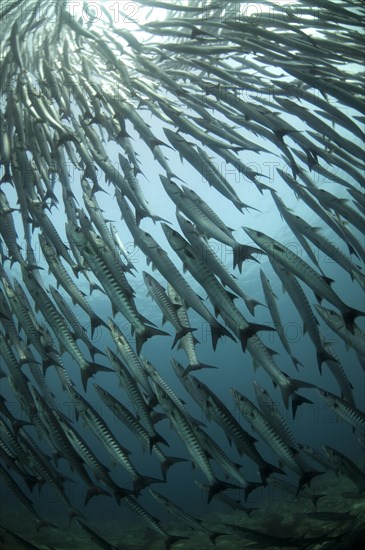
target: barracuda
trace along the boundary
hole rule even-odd
[[[137,417],[132,414],[124,405],[108,392],[96,384],[94,384],[95,389],[100,397],[117,418],[123,422],[135,436],[139,438],[144,448],[151,447],[151,438],[149,433],[139,421]],[[185,462],[186,459],[170,456],[166,456],[160,448],[157,443],[152,445],[152,453],[157,457],[160,462],[163,478],[166,482],[167,470],[173,465],[178,462]]]
[[[114,314],[120,311],[123,315],[131,324],[135,332],[137,354],[139,354],[145,341],[154,335],[168,335],[165,332],[144,323],[151,323],[138,312],[132,298],[126,294],[124,290],[117,282],[106,266],[92,249],[91,246],[86,245],[83,249],[83,255],[92,270],[102,285],[106,293],[114,306]]]
[[[163,314],[162,324],[168,320],[172,324],[176,331],[176,335],[172,345],[172,349],[176,345],[177,341],[184,337],[189,332],[196,330],[188,326],[182,326],[176,311],[176,309],[168,297],[164,289],[160,283],[149,274],[146,272],[142,272],[146,286],[147,286],[149,293],[157,303]]]
[[[207,454],[204,450],[198,437],[197,436],[191,423],[188,419],[159,385],[154,384],[154,386],[159,403],[171,421],[175,428],[177,433],[186,447],[193,460],[194,464],[200,468],[208,480],[209,484],[208,503],[218,493],[226,489],[235,488],[235,486],[227,482],[222,481],[216,478],[208,458]]]
[[[257,244],[262,247],[269,256],[280,263],[304,282],[313,290],[318,299],[325,298],[339,309],[343,316],[346,326],[351,330],[353,329],[354,321],[357,316],[364,316],[364,313],[345,304],[332,289],[328,278],[321,276],[296,254],[277,241],[259,231],[244,227],[245,231],[253,240]]]
[[[153,392],[150,386],[149,381],[139,357],[135,353],[125,336],[115,323],[109,318],[108,326],[119,353],[127,365],[135,380],[139,383],[146,395],[151,399],[153,395]]]
[[[236,390],[231,389],[235,401],[240,411],[246,419],[251,425],[254,431],[259,433],[268,444],[274,450],[275,454],[278,458],[280,466],[285,464],[299,476],[298,493],[304,485],[309,484],[312,478],[323,472],[310,471],[298,454],[298,452],[292,449],[281,437],[275,430],[272,425],[252,402],[246,397]]]
[[[217,367],[200,362],[198,359],[195,348],[195,344],[199,343],[197,339],[193,336],[191,332],[189,332],[181,338],[176,349],[184,349],[185,352],[188,358],[189,364],[185,371],[187,375],[191,371],[206,368],[211,368],[216,369]],[[185,326],[190,326],[188,315],[183,301],[173,287],[168,282],[167,287],[167,293],[171,300],[177,307],[177,314],[182,325]]]
[[[226,322],[233,332],[239,337],[243,351],[246,349],[248,339],[254,334],[261,330],[275,330],[270,327],[248,322],[234,305],[232,295],[227,293],[207,267],[193,251],[185,239],[184,239],[175,231],[165,224],[161,224],[164,232],[172,248],[179,256],[183,262],[184,267],[189,269],[190,272],[206,291],[210,299],[214,306],[216,314],[224,313]]]
[[[285,333],[284,327],[281,320],[278,308],[276,302],[277,296],[273,291],[268,278],[266,276],[262,270],[260,270],[260,277],[266,301],[267,304],[276,329],[284,348],[290,357],[296,369],[298,370],[298,365],[301,365],[300,361],[297,358],[293,356],[287,339]]]
[[[178,208],[189,218],[194,222],[198,230],[208,237],[212,237],[232,248],[233,252],[233,267],[237,266],[241,272],[242,266],[242,262],[246,259],[254,259],[251,254],[258,253],[262,253],[259,249],[238,243],[231,235],[231,231],[227,228],[223,229],[224,224],[221,220],[218,226],[216,223],[216,216],[212,219],[208,216],[209,212],[200,208],[201,204],[192,199],[188,198],[187,194],[183,193],[175,183],[161,175],[160,177],[163,185],[166,191],[175,203]]]
[[[354,432],[356,427],[362,433],[364,433],[365,427],[365,414],[355,407],[350,404],[339,397],[335,395],[330,392],[318,389],[319,392],[322,398],[336,413],[340,417],[351,425],[353,426],[353,430]]]
[[[270,474],[275,472],[282,473],[282,471],[264,460],[256,449],[255,444],[257,440],[243,429],[221,400],[203,383],[193,376],[183,376],[183,368],[174,360],[173,365],[175,372],[186,389],[202,409],[209,421],[213,420],[220,425],[225,432],[230,445],[233,440],[240,455],[244,454],[250,457],[260,468],[260,473],[264,483]]]
[[[154,445],[159,442],[168,445],[165,439],[159,434],[155,430],[153,425],[150,406],[146,402],[142,395],[134,378],[130,372],[114,353],[108,348],[106,348],[107,355],[121,382],[125,390],[135,407],[137,416],[141,419],[142,423],[147,430],[149,441],[149,450],[152,451]]]
[[[160,483],[164,481],[155,478],[142,475],[136,469],[129,458],[130,451],[122,446],[115,437],[99,414],[78,394],[74,388],[69,388],[74,399],[73,403],[77,410],[94,433],[101,441],[110,455],[119,464],[131,475],[134,483],[134,492],[137,496],[142,489],[152,483]]]
[[[61,352],[67,350],[81,368],[81,377],[83,385],[85,389],[89,378],[99,371],[111,371],[108,367],[87,361],[78,347],[76,343],[73,335],[69,330],[63,318],[59,313],[43,288],[37,282],[34,278],[32,273],[32,269],[23,268],[23,278],[35,302],[37,308],[40,310],[50,326],[54,327],[55,335],[59,341],[61,346]]]
[[[334,311],[315,304],[316,310],[332,330],[336,333],[358,352],[363,359],[365,356],[365,337],[363,332],[354,324],[351,332],[346,326],[343,318]]]
[[[169,258],[167,254],[158,244],[149,233],[140,230],[136,224],[126,202],[121,200],[119,203],[122,208],[123,215],[136,243],[144,252],[149,259],[165,278],[169,282],[173,285],[188,304],[194,309],[210,324],[212,335],[212,340],[213,348],[215,348],[219,337],[226,336],[232,338],[229,332],[216,320],[202,303],[199,298],[185,280]]]
[[[149,491],[153,497],[171,513],[180,519],[185,523],[195,530],[208,534],[209,537],[212,543],[215,544],[215,540],[220,536],[224,536],[224,533],[215,532],[207,528],[202,524],[202,520],[195,518],[189,514],[170,500],[155,491],[149,489]]]
[[[220,279],[222,284],[229,287],[230,289],[244,300],[247,307],[251,314],[254,315],[254,310],[257,305],[263,305],[256,300],[249,297],[236,282],[232,276],[207,242],[199,233],[191,222],[182,216],[177,209],[176,216],[182,230],[186,237],[190,242],[195,252],[211,271]]]

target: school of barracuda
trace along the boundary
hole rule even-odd
[[[270,395],[271,379],[291,414],[321,399],[352,427],[354,440],[364,441],[365,417],[353,397],[353,369],[365,369],[365,338],[360,326],[364,310],[364,124],[365,118],[363,58],[364,7],[360,1],[305,0],[284,10],[279,2],[260,2],[260,16],[246,13],[247,2],[149,1],[83,4],[83,15],[72,13],[69,2],[9,1],[1,2],[0,219],[1,250],[0,339],[1,365],[1,479],[33,518],[35,535],[56,529],[51,520],[40,515],[31,499],[35,489],[50,485],[64,504],[66,514],[98,548],[117,548],[100,536],[86,517],[89,499],[113,499],[134,511],[159,538],[160,547],[183,547],[200,532],[208,547],[305,548],[354,548],[364,529],[352,514],[321,508],[322,495],[311,493],[311,481],[331,470],[348,480],[355,499],[365,495],[365,472],[348,457],[349,449],[327,446],[324,433],[321,453],[297,440]],[[287,484],[287,490],[313,503],[312,520],[343,520],[343,530],[332,537],[324,527],[319,536],[290,533],[281,538],[251,524],[251,509],[230,497],[225,490],[240,487],[247,496],[258,487],[284,483],[289,471],[296,476],[296,486]],[[222,374],[229,365],[208,365],[199,360],[199,345],[189,320],[191,310],[210,326],[212,348],[220,347],[222,336],[236,342],[246,360],[242,368],[266,370],[266,388],[254,379],[255,403],[248,398],[241,379],[231,391],[232,403],[241,414],[239,421],[201,376],[205,369],[218,368]],[[163,495],[170,468],[185,468],[188,460],[196,466],[197,483],[206,491],[208,502],[219,498],[230,507],[247,511],[250,517],[209,527]],[[280,301],[259,262],[268,259],[299,314],[313,345],[321,373],[326,365],[338,384],[336,393],[309,381],[305,357],[296,358],[285,333]],[[183,396],[183,386],[204,412],[204,424],[193,416],[176,390],[169,387],[157,365],[141,354],[148,339],[168,339],[187,354],[185,364],[176,361],[171,350],[171,366]],[[132,455],[87,398],[92,384],[104,406],[111,409],[161,466],[161,479],[136,469]],[[300,256],[271,236],[251,227],[250,212],[260,221],[260,213],[250,207],[250,194],[268,196],[303,249]],[[301,204],[306,204],[318,221],[319,229],[286,206],[286,196],[277,192],[274,178],[245,165],[245,152],[271,154],[282,161],[276,172]],[[189,179],[168,160],[172,150],[219,194],[223,203],[243,213],[241,227],[228,227]],[[142,190],[150,168],[137,151],[142,143],[148,148],[162,184],[155,191],[176,210],[176,219],[166,219],[151,210]],[[347,304],[312,251],[314,245],[350,275],[357,301]],[[139,276],[171,328],[157,326],[136,305],[133,283]],[[85,506],[76,508],[65,491],[68,479],[59,473],[54,455],[68,462],[74,477],[85,484]],[[250,259],[274,323],[269,326],[259,320],[265,305],[245,292],[244,269]],[[342,365],[322,333],[326,324],[356,353],[358,365]],[[155,272],[137,270],[114,222],[121,223]],[[46,548],[28,540],[1,521],[0,532],[1,548]],[[118,464],[111,472],[84,440],[81,419]],[[243,460],[240,466],[209,436],[212,425],[219,424]],[[186,456],[170,456],[167,438],[160,434],[157,422],[171,425],[186,449]],[[53,372],[59,377],[60,391],[73,403],[73,418],[65,414],[46,381]],[[103,318],[79,286],[87,280],[91,291],[111,304],[112,316]],[[212,154],[244,176],[246,184],[232,185],[216,167]],[[104,377],[115,377],[135,410],[126,407],[117,388],[113,395],[102,386]],[[169,532],[157,516],[162,507],[178,518],[180,532]],[[275,329],[284,348],[277,356],[260,338]],[[233,265],[223,264],[211,247],[217,241],[232,250]],[[93,341],[94,330],[110,335],[114,346],[99,348]],[[115,208],[111,225],[99,203],[105,192]],[[313,174],[324,174],[342,190],[337,196],[331,186],[317,186]],[[278,460],[273,464],[257,448],[258,440],[268,443]],[[52,222],[54,213],[64,213],[66,239]],[[147,491],[157,500],[152,511],[140,503],[140,495]],[[165,236],[157,240],[145,229],[149,217]],[[257,465],[257,479],[245,479],[245,461]],[[194,278],[209,298],[201,300],[185,270]],[[146,120],[146,112],[163,128],[163,139]],[[14,416],[8,396],[17,401],[23,414]],[[118,150],[118,167],[108,154],[111,142]],[[287,86],[300,90],[300,99],[288,97]],[[82,309],[90,319],[87,330],[80,316]],[[284,363],[295,367],[296,377],[288,375]],[[245,236],[237,240],[233,233],[244,228]],[[121,470],[128,485],[115,480]],[[245,98],[234,92],[245,89]]]

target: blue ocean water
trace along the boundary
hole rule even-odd
[[[239,343],[223,338],[219,341],[216,351],[212,350],[209,326],[194,311],[189,310],[190,323],[198,340],[197,353],[201,362],[216,366],[217,370],[203,370],[192,374],[209,386],[246,430],[259,439],[257,447],[265,459],[278,466],[277,457],[252,429],[236,408],[230,392],[234,387],[255,402],[252,380],[257,380],[267,390],[288,423],[299,443],[311,446],[320,451],[323,444],[336,448],[360,467],[364,467],[364,450],[351,427],[340,419],[321,399],[315,389],[302,389],[299,393],[313,402],[300,407],[294,420],[290,409],[285,408],[280,391],[261,367],[255,370],[249,352],[243,353]],[[270,486],[252,492],[245,503],[242,488],[227,491],[230,498],[257,509],[249,519],[243,512],[234,512],[215,497],[208,505],[206,492],[196,485],[195,481],[205,482],[204,476],[192,463],[184,446],[166,418],[157,424],[157,430],[169,443],[166,454],[187,459],[168,470],[167,482],[152,486],[196,518],[204,518],[208,525],[219,530],[225,522],[247,521],[247,525],[273,534],[294,533],[327,534],[329,528],[306,523],[300,512],[316,510],[311,503],[299,495],[295,497]],[[168,148],[166,155],[175,174],[200,195],[235,232],[234,236],[240,242],[251,245],[242,225],[259,229],[287,246],[310,263],[306,255],[278,211],[269,193],[260,194],[252,182],[213,155],[213,160],[244,202],[257,209],[242,213],[210,186],[206,179]],[[259,263],[251,261],[244,262],[242,274],[234,270],[237,281],[248,295],[265,303],[258,270],[264,269],[278,298],[278,305],[292,351],[303,365],[297,373],[275,332],[260,334],[262,341],[277,352],[275,362],[288,376],[300,379],[337,394],[341,391],[325,363],[321,375],[317,365],[315,349],[308,335],[304,333],[302,320],[272,269],[267,256],[257,256]],[[73,480],[65,484],[65,490],[73,505],[84,513],[89,525],[120,548],[163,548],[163,541],[149,531],[147,526],[123,504],[119,507],[112,497],[96,496],[84,508],[85,486],[61,456],[56,463],[59,471]],[[5,484],[1,482],[1,516],[9,527],[40,545],[50,545],[58,550],[69,548],[91,548],[91,543],[73,521],[70,526],[66,507],[47,485],[30,492],[19,476],[13,475],[41,515],[57,525],[58,530],[34,532],[34,523]],[[186,366],[187,360],[182,350],[170,350],[174,335],[173,327],[167,323],[164,327],[171,337],[154,337],[143,346],[142,354],[152,363],[195,418],[206,424],[209,434],[233,461],[240,464],[243,476],[250,481],[259,481],[258,468],[249,458],[239,456],[234,444],[230,445],[222,429],[209,419],[177,380],[170,363],[171,356]],[[161,478],[159,462],[100,400],[93,387],[93,381],[109,391],[133,412],[137,412],[113,373],[99,373],[89,381],[86,395],[81,384],[79,367],[66,352],[63,357],[66,370],[79,391],[100,414],[120,443],[131,451],[132,462],[142,474]],[[161,325],[161,313],[147,293],[141,273],[145,269],[165,285],[164,279],[148,265],[143,253],[136,247],[118,209],[112,188],[100,173],[100,184],[108,192],[95,194],[107,220],[113,220],[137,270],[135,277],[126,276],[136,293],[136,303],[140,312],[157,326]],[[269,149],[269,153],[240,152],[238,158],[264,176],[263,181],[274,188],[287,206],[309,223],[322,228],[323,233],[348,256],[346,247],[303,202],[298,199],[276,172],[277,168],[288,170],[284,160],[275,155],[274,146],[255,136],[256,141]],[[180,230],[175,218],[175,206],[163,190],[159,176],[160,168],[132,126],[128,125],[128,132],[134,140],[144,173],[137,177],[152,211],[169,220],[174,228]],[[76,419],[73,405],[67,393],[63,392],[56,372],[51,366],[46,373],[46,380],[59,410],[71,420],[103,464],[110,467],[113,479],[122,486],[132,488],[131,477],[121,466],[113,464],[107,451],[81,419]],[[330,472],[313,480],[309,492],[326,495],[320,501],[319,509],[363,512],[358,498],[345,498],[343,493],[356,493],[356,487],[346,478]],[[354,351],[346,348],[344,342],[319,319],[320,332],[332,345],[352,384],[355,403],[360,410],[365,408],[364,372]],[[364,295],[360,288],[341,267],[322,252],[314,249],[325,275],[334,279],[333,288],[348,305],[364,310]],[[145,490],[137,500],[169,531],[192,537],[191,542],[181,542],[176,548],[207,548],[211,546],[207,536],[198,536],[173,517]],[[75,281],[86,294],[94,311],[104,320],[113,315],[107,296],[95,291],[89,296],[89,283],[81,275]],[[170,249],[159,224],[143,218],[141,227],[152,234],[183,273],[181,261]],[[1,393],[15,418],[26,419],[26,411],[20,409],[8,381],[1,378]],[[37,240],[39,230],[35,227],[32,242],[45,286],[56,284],[42,256]],[[236,300],[237,306],[250,321],[273,325],[268,308],[258,305],[253,320],[241,300]],[[329,179],[312,172],[310,176],[318,187],[325,188],[338,196],[344,196],[344,189]],[[91,342],[103,351],[107,345],[115,349],[110,334],[103,328],[97,328]],[[61,199],[59,207],[51,210],[52,221],[66,243],[64,226],[66,219]],[[210,244],[224,264],[232,271],[232,250],[211,239]],[[82,204],[80,174],[69,165],[74,196]],[[158,137],[165,140],[161,123],[140,107],[139,112],[145,117]],[[128,323],[119,312],[114,319],[133,347],[135,343]],[[60,290],[90,335],[89,318]],[[205,290],[196,283],[188,272],[185,277],[212,312]],[[217,540],[217,547],[241,547],[235,538],[222,537]],[[24,249],[23,230],[19,213],[13,212],[19,241]],[[12,207],[16,205],[15,191],[8,183],[2,187]],[[31,426],[27,431],[48,456],[50,451]],[[17,265],[4,264],[11,278],[21,280],[21,273]],[[115,145],[107,144],[108,155],[118,169],[118,150]],[[316,300],[311,290],[302,285],[312,306]],[[296,485],[298,478],[287,470],[286,480]],[[224,480],[224,472],[212,461],[217,476]],[[61,182],[56,178],[55,193],[61,198]],[[337,171],[335,175],[351,180],[347,174]],[[34,382],[26,365],[23,370]],[[356,322],[364,330],[363,318]],[[80,342],[80,348],[87,354],[85,346]]]

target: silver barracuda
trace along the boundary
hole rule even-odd
[[[195,224],[198,230],[208,237],[212,237],[232,248],[233,252],[233,267],[237,266],[241,272],[242,266],[242,262],[246,259],[254,259],[251,254],[260,253],[259,249],[238,243],[231,235],[231,231],[227,228],[223,229],[223,224],[222,220],[217,226],[215,217],[211,219],[206,211],[200,208],[201,203],[193,199],[189,198],[187,193],[182,192],[176,184],[163,176],[160,176],[161,180],[166,191],[175,203],[178,208]]]
[[[362,331],[354,324],[351,331],[347,328],[343,318],[339,314],[332,310],[319,305],[315,304],[316,309],[319,314],[332,330],[337,334],[363,357],[365,357],[365,337]]]
[[[254,242],[263,248],[268,255],[280,263],[309,286],[320,299],[325,298],[340,310],[347,326],[351,329],[353,326],[355,318],[360,315],[365,315],[364,313],[350,306],[346,305],[332,289],[330,285],[330,280],[320,275],[298,256],[286,247],[277,241],[259,231],[245,227],[244,229]]]
[[[136,345],[137,353],[139,354],[144,343],[147,339],[155,335],[164,335],[168,334],[154,327],[150,326],[150,322],[139,313],[131,296],[125,292],[101,257],[95,251],[91,243],[86,243],[82,249],[82,253],[88,264],[102,285],[106,293],[114,306],[114,313],[121,312],[130,323],[135,331]]]
[[[293,449],[299,449],[299,445],[284,418],[280,413],[276,404],[272,399],[267,391],[254,379],[253,385],[257,401],[262,412],[275,430],[286,443],[289,446]]]
[[[343,252],[323,235],[318,227],[314,227],[298,216],[293,216],[299,231],[324,253],[334,260],[336,262],[345,270],[349,273],[352,279],[357,281],[363,290],[365,290],[365,275],[359,270],[359,266],[355,265]]]
[[[130,259],[127,251],[119,235],[116,227],[114,224],[110,224],[110,230],[115,244],[118,249],[125,259],[127,263],[127,267],[129,268],[130,272],[132,272],[132,269],[136,269]]]
[[[95,346],[91,342],[87,335],[86,330],[81,324],[71,308],[62,296],[57,289],[50,285],[49,289],[54,300],[61,312],[72,328],[76,338],[82,340],[86,345],[89,352],[93,358],[97,354],[106,355]]]
[[[162,286],[156,279],[146,272],[143,272],[143,278],[149,293],[157,303],[163,314],[162,324],[168,320],[174,327],[176,331],[176,335],[172,347],[173,349],[177,342],[189,332],[196,330],[191,328],[190,326],[182,326],[173,303],[171,302]]]
[[[206,291],[210,299],[214,306],[216,314],[224,314],[226,322],[231,329],[240,339],[243,351],[245,351],[248,339],[257,332],[261,330],[274,330],[273,328],[253,323],[249,323],[243,316],[233,303],[232,296],[225,290],[198,255],[194,252],[187,241],[181,237],[181,235],[162,222],[162,227],[167,238],[172,248],[179,256],[183,262],[183,265],[188,268],[190,272]]]
[[[277,297],[272,288],[269,280],[264,273],[263,270],[260,270],[260,277],[266,301],[267,304],[276,329],[282,343],[286,351],[290,357],[298,371],[298,364],[301,364],[296,357],[293,356],[290,348],[289,343],[286,337],[284,327],[281,320],[278,308],[276,302]]]
[[[308,333],[316,349],[318,367],[321,371],[323,361],[334,360],[334,358],[324,347],[318,327],[318,322],[305,294],[300,284],[292,273],[288,269],[278,262],[272,259],[270,261],[276,273],[281,280],[284,290],[287,291],[297,310],[303,321],[303,333],[309,332]]]
[[[14,221],[12,215],[13,210],[10,206],[7,200],[6,196],[2,190],[0,190],[0,233],[8,249],[10,256],[11,261],[11,265],[15,262],[22,264],[25,262],[20,252],[20,247],[17,242],[18,237],[15,228]]]
[[[336,413],[340,417],[351,425],[353,426],[353,431],[356,427],[363,434],[365,427],[365,414],[358,409],[353,405],[351,405],[346,401],[335,395],[330,392],[318,389],[319,392],[322,398]]]
[[[351,405],[355,406],[354,398],[353,393],[354,387],[350,381],[345,369],[334,352],[332,347],[327,340],[322,339],[323,346],[334,359],[326,359],[326,364],[332,373],[338,384],[341,394],[342,399],[344,399]]]
[[[120,199],[119,204],[129,229],[137,245],[141,248],[152,263],[160,272],[170,284],[172,284],[183,298],[187,304],[194,309],[210,324],[212,335],[213,348],[215,349],[218,338],[224,336],[232,337],[227,329],[219,324],[185,280],[170,259],[168,255],[158,244],[149,233],[140,230],[135,221],[126,202]]]
[[[363,260],[361,261],[365,261],[365,250],[363,245],[356,237],[339,219],[334,217],[325,209],[319,203],[311,194],[307,188],[301,185],[293,178],[279,168],[276,169],[283,179],[294,192],[299,197],[339,236],[346,244],[350,253],[351,254],[355,254]]]
[[[105,325],[104,321],[93,311],[86,299],[86,295],[80,290],[60,261],[56,250],[46,236],[42,234],[39,235],[39,240],[43,253],[47,260],[49,267],[57,281],[57,286],[61,285],[71,298],[74,304],[78,304],[90,317],[91,329],[91,336],[93,336],[96,327]]]
[[[177,349],[183,349],[188,357],[189,364],[185,371],[187,375],[191,371],[206,368],[212,368],[216,369],[217,367],[199,361],[196,353],[195,346],[199,342],[190,331],[186,335],[181,338],[177,345]],[[183,326],[190,326],[188,314],[183,301],[174,288],[168,282],[167,287],[167,293],[172,302],[177,306],[177,314],[180,321]]]
[[[141,421],[148,433],[149,447],[151,453],[154,445],[159,442],[168,445],[165,439],[159,434],[156,431],[153,424],[150,406],[146,402],[142,394],[139,389],[135,379],[128,369],[110,349],[106,348],[107,355],[122,384],[135,407],[137,416]]]
[[[93,432],[101,441],[110,455],[118,463],[130,474],[133,480],[135,494],[138,495],[142,489],[152,483],[160,483],[162,480],[140,474],[136,469],[129,457],[130,451],[121,445],[115,437],[104,420],[82,397],[76,390],[70,388],[73,399],[73,403],[76,409],[80,414]]]
[[[279,461],[280,465],[286,465],[299,476],[298,492],[304,485],[309,484],[312,478],[322,472],[310,471],[297,454],[281,437],[275,430],[272,425],[252,402],[246,397],[235,389],[232,389],[234,399],[240,411],[251,425],[254,431],[257,431],[274,451]]]
[[[190,421],[165,392],[158,384],[154,384],[154,386],[159,403],[171,421],[176,432],[186,447],[195,465],[200,468],[208,480],[209,484],[208,503],[218,493],[226,489],[235,488],[235,486],[227,482],[217,479],[209,462],[208,456],[201,443]]]
[[[359,493],[363,495],[365,491],[365,473],[350,459],[346,455],[331,447],[327,445],[323,445],[324,449],[331,461],[335,470],[339,472],[349,478],[355,485]]]
[[[255,444],[257,440],[243,429],[232,414],[221,400],[202,382],[193,376],[183,376],[183,369],[177,361],[173,361],[172,364],[175,372],[186,389],[202,409],[209,422],[213,420],[220,425],[225,432],[229,443],[234,442],[239,454],[244,454],[248,456],[259,466],[262,479],[264,483],[269,475],[275,472],[282,473],[282,471],[264,460],[256,449]]]
[[[36,304],[36,308],[40,310],[47,321],[53,328],[56,336],[60,343],[61,348],[61,353],[67,350],[80,367],[81,373],[81,379],[85,389],[89,378],[99,371],[109,371],[109,367],[92,362],[86,360],[80,349],[76,344],[74,335],[70,332],[64,319],[58,311],[46,292],[37,282],[33,275],[33,269],[23,268],[23,276],[28,289],[32,296]]]
[[[214,251],[196,229],[192,223],[181,215],[177,209],[176,216],[182,230],[186,237],[190,242],[194,250],[204,262],[211,271],[220,279],[222,284],[229,287],[233,292],[242,298],[251,314],[254,315],[254,310],[257,305],[261,305],[260,302],[249,297],[237,283],[233,277],[226,268]]]
[[[224,533],[215,532],[208,528],[204,526],[201,520],[195,518],[189,514],[184,510],[178,506],[176,504],[159,493],[150,489],[148,490],[154,498],[163,506],[166,507],[167,511],[179,518],[193,529],[208,534],[209,537],[212,543],[215,544],[215,540],[220,536],[224,536]]]
[[[117,347],[118,351],[136,380],[143,389],[144,393],[151,399],[153,395],[153,392],[150,386],[149,381],[142,364],[141,359],[137,356],[132,347],[123,333],[116,324],[116,323],[109,318],[108,325],[113,339]]]
[[[140,439],[144,448],[149,448],[151,445],[151,439],[149,433],[140,422],[137,417],[133,414],[117,399],[104,389],[94,383],[94,387],[102,400],[109,408],[117,419],[122,421],[136,437]],[[186,459],[175,457],[165,455],[156,442],[152,447],[152,453],[157,457],[160,462],[163,478],[166,482],[167,470],[173,465],[178,462],[184,462]]]

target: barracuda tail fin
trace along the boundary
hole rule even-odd
[[[91,486],[87,491],[85,498],[84,505],[86,506],[91,499],[95,496],[103,495],[107,496],[111,496],[110,493],[103,489],[96,486]]]
[[[303,381],[291,378],[284,373],[281,373],[286,376],[287,380],[287,384],[281,387],[282,397],[284,403],[287,409],[289,405],[289,397],[293,394],[292,402],[292,406],[293,418],[295,418],[295,414],[298,407],[299,406],[304,403],[313,403],[310,400],[295,393],[298,388],[314,388],[313,384]]]
[[[365,316],[365,312],[363,312],[354,308],[349,307],[344,311],[342,312],[343,318],[347,329],[353,334],[354,330],[354,323],[355,319],[359,316]]]
[[[189,460],[187,459],[175,457],[166,457],[161,464],[161,470],[164,481],[166,481],[167,476],[167,472],[170,467],[176,463],[181,462],[185,462]]]
[[[250,298],[246,296],[247,297],[243,297],[243,298],[248,309],[252,316],[253,315],[254,317],[255,312],[255,310],[254,312],[256,306],[261,305],[263,306],[264,304],[254,299]]]
[[[245,488],[244,491],[244,497],[246,502],[247,500],[247,499],[251,492],[257,488],[263,486],[263,484],[258,482],[249,482]]]
[[[317,351],[316,355],[317,359],[318,369],[319,367],[320,374],[322,374],[322,363],[328,360],[329,361],[333,361],[337,363],[339,361],[335,358],[321,346]]]
[[[292,356],[290,356],[293,363],[297,371],[299,371],[298,365],[302,366],[303,368],[303,365],[296,357],[291,355]]]
[[[90,295],[95,291],[97,290],[104,294],[105,294],[105,292],[103,288],[99,285],[95,283],[89,282],[89,291]],[[99,324],[101,325],[104,323],[102,322]],[[84,271],[84,269],[81,270]],[[97,317],[96,315],[95,317]]]
[[[88,350],[93,358],[94,360],[95,355],[98,354],[105,356],[106,354],[98,348],[96,346],[92,345],[88,347]]]
[[[170,224],[172,223],[168,220],[159,216],[155,215],[149,215],[149,216],[152,220],[154,224],[158,221],[164,222]]]
[[[269,463],[265,463],[262,467],[261,465],[259,469],[260,473],[260,476],[264,485],[266,485],[266,481],[268,477],[272,474],[277,473],[277,474],[286,475],[284,471],[281,469]]]
[[[90,377],[91,377],[95,374],[100,371],[105,372],[114,372],[113,370],[106,366],[91,362],[89,362],[86,368],[82,368],[81,371],[81,378],[84,390],[87,391],[87,383]]]
[[[256,334],[257,332],[262,330],[267,331],[276,331],[276,329],[275,328],[260,324],[254,323],[250,323],[246,328],[242,329],[239,331],[241,343],[242,350],[245,352],[247,344],[247,340],[252,336]]]
[[[153,447],[153,446],[157,444],[157,443],[161,443],[164,445],[169,446],[169,444],[160,434],[156,433],[155,435],[150,437],[149,440],[149,450],[151,454]]]
[[[314,403],[310,400],[298,394],[294,393],[292,399],[292,409],[293,419],[295,418],[297,409],[300,405],[304,404],[305,403],[312,404]]]
[[[107,324],[99,317],[96,314],[90,317],[91,339],[92,337],[93,339],[95,329],[99,326],[103,326],[107,328]]]
[[[238,486],[228,482],[217,479],[216,480],[216,481],[208,486],[208,501],[207,499],[208,504],[209,504],[213,497],[220,492],[225,490],[228,489],[241,489]]]
[[[252,254],[265,254],[265,252],[258,248],[247,245],[237,243],[233,249],[233,269],[237,266],[241,274],[242,271],[242,262],[248,259],[258,262],[260,261],[252,256]]]
[[[165,483],[165,480],[160,479],[152,477],[144,476],[140,475],[135,479],[134,484],[134,492],[135,496],[138,496],[141,491],[142,490],[146,487],[154,483]]]
[[[315,471],[307,471],[303,473],[299,480],[298,485],[297,491],[296,495],[298,495],[301,489],[306,485],[310,485],[311,481],[313,478],[325,473],[324,471],[320,471],[313,470]]]
[[[139,357],[143,345],[147,340],[153,336],[158,335],[168,336],[170,335],[166,332],[161,330],[154,327],[148,326],[144,326],[144,327],[143,331],[137,332],[136,333],[136,352]]]
[[[148,213],[143,209],[139,208],[136,209],[136,214],[135,218],[136,222],[136,225],[139,226],[141,220],[145,217],[149,217]]]
[[[184,377],[191,372],[197,370],[206,369],[204,368],[213,369],[217,369],[218,367],[211,365],[198,362],[200,363],[193,364],[189,364],[187,368],[185,370],[182,375]]]
[[[214,351],[215,351],[217,344],[219,338],[225,336],[226,336],[235,341],[235,339],[231,334],[224,326],[217,322],[217,323],[212,326],[211,324],[211,332],[212,344]]]
[[[117,486],[114,491],[114,496],[118,504],[119,505],[120,505],[122,498],[133,495],[135,494],[133,490],[131,490],[124,488]]]
[[[194,332],[197,329],[189,327],[182,327],[181,329],[177,331],[175,336],[174,341],[171,347],[171,349],[173,349],[178,341],[186,335],[186,334]]]

